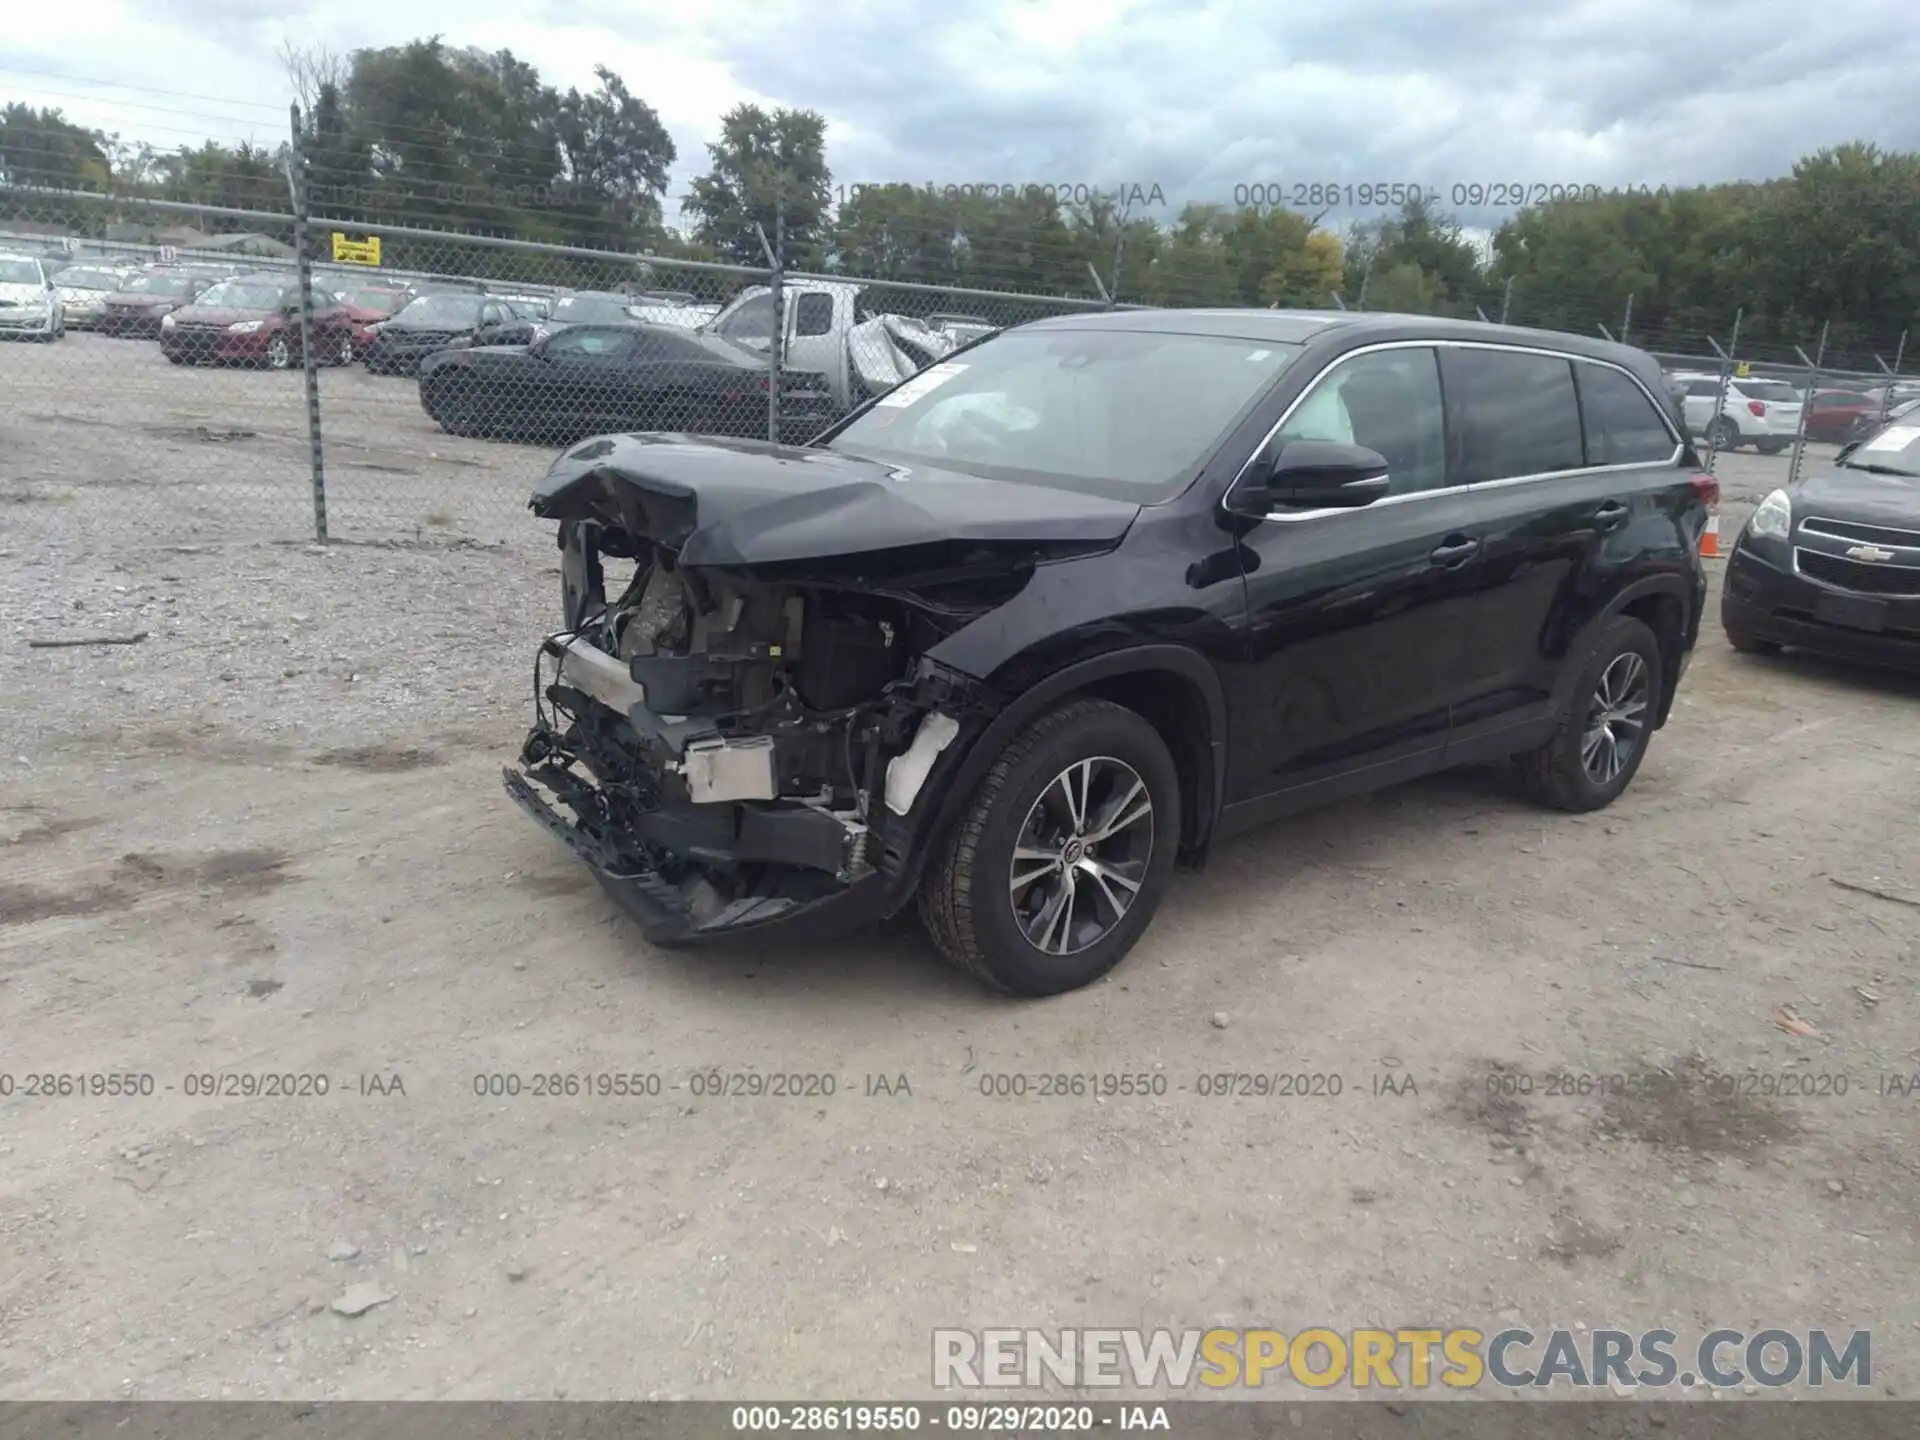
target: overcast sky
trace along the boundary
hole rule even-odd
[[[1858,137],[1903,150],[1920,148],[1920,28],[1898,0],[1856,0],[1834,12],[1759,0],[1288,0],[807,0],[67,0],[13,5],[0,32],[0,99],[59,106],[74,120],[159,145],[284,138],[289,90],[276,54],[281,45],[382,46],[439,33],[451,44],[510,49],[560,86],[590,86],[595,63],[611,66],[664,117],[681,153],[667,210],[703,168],[719,114],[741,100],[817,108],[829,118],[828,157],[837,185],[893,181],[1161,188],[1168,217],[1188,198],[1230,202],[1253,184],[1408,182],[1432,187],[1449,209],[1454,186],[1483,182],[1658,185],[1777,175],[1808,150]],[[1481,226],[1500,216],[1459,206],[1462,220]]]

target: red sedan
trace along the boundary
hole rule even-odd
[[[191,304],[173,312],[160,323],[160,346],[173,363],[217,363],[259,365],[282,370],[300,362],[301,300],[299,287],[278,275],[240,277],[213,285]],[[312,336],[317,362],[350,364],[355,354],[352,326],[346,311],[332,295],[317,288],[312,291]]]
[[[1878,422],[1881,411],[1879,402],[1862,393],[1842,390],[1815,391],[1805,418],[1806,438],[1835,443],[1844,443],[1859,438]]]
[[[374,340],[374,333],[371,327],[392,317],[412,299],[411,293],[402,287],[383,285],[342,286],[334,293],[348,319],[355,355],[362,354]]]

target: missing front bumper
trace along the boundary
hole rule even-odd
[[[676,945],[777,928],[784,932],[841,929],[880,919],[885,912],[882,877],[870,870],[844,879],[819,867],[845,832],[831,817],[805,810],[740,807],[727,834],[678,835],[673,866],[643,862],[609,844],[538,767],[503,769],[505,790],[526,813],[588,865],[599,882],[656,945]],[[663,842],[679,818],[663,812],[654,823]]]

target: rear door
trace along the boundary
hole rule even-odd
[[[1670,549],[1679,533],[1672,507],[1693,502],[1678,461],[1683,448],[1662,407],[1636,377],[1612,364],[1540,351],[1463,344],[1443,351],[1454,481],[1469,484],[1487,529],[1466,683],[1455,713],[1449,765],[1508,752],[1519,733],[1551,723],[1552,696],[1575,634],[1623,586],[1627,572]]]

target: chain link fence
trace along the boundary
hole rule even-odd
[[[1106,307],[1104,300],[922,285],[608,252],[264,212],[0,189],[0,253],[16,299],[0,311],[0,328],[29,343],[0,348],[7,464],[0,504],[60,506],[54,528],[82,543],[125,543],[129,525],[176,542],[292,538],[409,543],[493,542],[525,531],[526,497],[554,449],[599,432],[664,430],[802,445],[843,414],[980,336],[1040,317]]]
[[[595,433],[660,430],[802,444],[840,415],[988,333],[1047,316],[1115,307],[1092,266],[1081,296],[803,272],[781,266],[781,236],[763,237],[765,265],[724,264],[307,216],[297,192],[291,214],[0,185],[0,335],[26,343],[0,345],[0,535],[33,513],[36,534],[108,549],[135,535],[172,544],[305,539],[446,547],[526,538],[526,497],[556,448]],[[1876,349],[1743,345],[1737,313],[1722,336],[1636,326],[1632,304],[1583,328],[1651,349],[1667,367],[1707,459],[1731,447],[1784,455],[1796,474],[1808,443],[1858,438],[1920,393],[1920,381],[1904,375],[1905,334]],[[1571,326],[1567,304],[1509,285],[1475,310],[1484,319]],[[1047,257],[975,248],[955,269],[1015,286],[1023,276],[1071,273]],[[1332,306],[1364,309],[1364,297],[1328,296]]]

